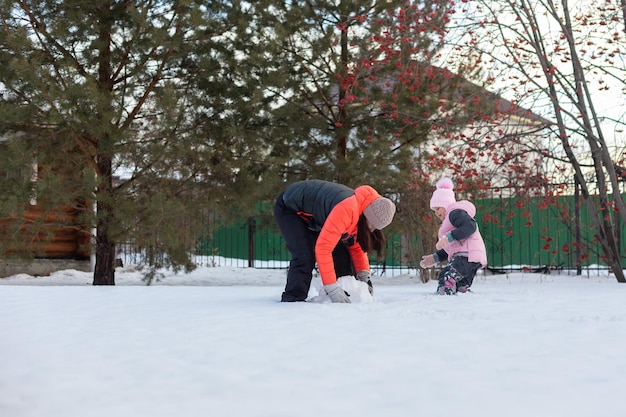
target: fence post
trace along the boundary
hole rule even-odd
[[[581,244],[580,203],[580,190],[579,192],[580,185],[575,174],[574,179],[575,192],[574,195],[575,223],[575,239],[576,243],[575,247],[576,261],[576,267],[577,275],[582,275],[581,255],[580,250]]]
[[[621,254],[621,228],[622,230],[621,221],[621,217],[619,213],[614,212],[613,215],[615,220],[616,238],[616,239],[618,254]]]
[[[255,255],[255,232],[256,226],[254,217],[249,217],[248,220],[248,267],[254,267]]]

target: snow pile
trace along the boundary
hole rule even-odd
[[[369,293],[368,285],[352,276],[337,277],[337,284],[345,291],[349,294],[351,303],[374,303],[374,297]],[[309,302],[324,303],[330,303],[332,302],[323,288],[319,288],[319,292],[316,296],[310,297],[307,301]]]

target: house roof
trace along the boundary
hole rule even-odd
[[[480,98],[495,101],[497,112],[532,122],[541,125],[548,125],[553,123],[528,109],[522,107],[509,100],[502,97],[499,94],[491,92],[484,87],[473,82],[463,78],[459,86],[458,92],[454,98],[460,100],[469,98],[462,95],[462,91],[472,91],[479,92]],[[422,72],[425,77],[439,76],[444,80],[448,79],[450,80],[459,78],[459,75],[445,68],[438,67],[433,65],[427,65]],[[384,92],[391,93],[400,81],[398,77],[383,76],[385,77],[375,77],[374,86]],[[331,88],[331,92],[330,96],[335,103],[338,102],[339,92],[339,86],[335,84]],[[375,76],[371,68],[371,75]]]

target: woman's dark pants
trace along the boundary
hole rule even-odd
[[[315,255],[315,246],[319,233],[310,230],[305,220],[285,206],[281,195],[277,198],[274,210],[275,219],[292,257],[289,266],[285,289],[281,298],[282,302],[303,301],[307,299],[312,278],[312,274],[316,264]],[[354,270],[350,255],[344,243],[340,242],[333,251],[333,259],[337,277],[349,275],[354,275]]]

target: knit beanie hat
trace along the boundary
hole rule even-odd
[[[396,210],[396,206],[390,199],[383,197],[379,197],[373,201],[365,208],[363,212],[370,226],[375,229],[380,230],[389,225],[392,221]]]
[[[436,184],[436,190],[434,191],[430,201],[430,208],[434,209],[438,207],[446,208],[450,205],[456,202],[455,195],[453,189],[454,188],[452,180],[449,178],[441,178]]]

